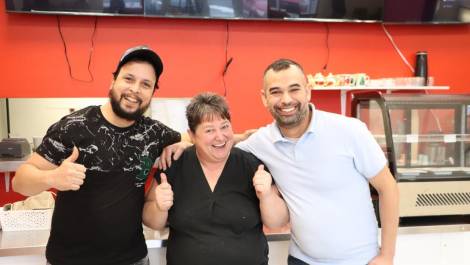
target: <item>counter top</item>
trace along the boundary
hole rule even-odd
[[[34,231],[18,231],[14,232],[6,231],[0,231],[0,256],[40,255],[44,253],[49,235],[49,230],[38,230]],[[460,232],[470,232],[470,224],[455,224],[451,225],[418,226],[408,227],[400,227],[398,231],[399,236],[401,235],[420,234],[434,234]],[[166,243],[168,236],[168,229],[161,231],[154,230],[144,227],[144,233],[147,245],[149,249],[166,247]],[[266,234],[268,241],[286,241],[290,240],[290,234],[287,232],[274,233],[270,232]]]
[[[0,257],[5,256],[37,255],[44,254],[50,231],[51,230],[14,231],[0,231]],[[161,231],[154,230],[144,227],[144,235],[146,239],[147,248],[159,248],[166,247],[166,242],[168,237],[169,229],[165,229]],[[285,241],[290,240],[290,233],[267,233],[267,237],[268,241]]]
[[[29,158],[29,156],[25,156],[27,157],[19,158],[8,158],[0,157],[0,172],[15,172],[19,166]]]

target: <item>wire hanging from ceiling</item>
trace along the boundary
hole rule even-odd
[[[393,39],[393,38],[386,28],[384,24],[382,23],[381,25],[385,33],[395,50],[399,55],[402,60],[408,67],[413,74],[415,73],[414,69],[405,57],[398,47]]]
[[[329,38],[330,32],[329,24],[326,22],[324,23],[326,30],[326,36],[325,41],[327,54],[326,56],[325,63],[322,70],[325,72],[326,72],[328,67],[330,56]]]
[[[224,97],[226,97],[228,93],[228,90],[226,84],[225,77],[229,67],[231,64],[233,60],[233,57],[228,58],[228,50],[230,33],[229,28],[229,22],[227,19],[226,24],[226,33],[225,52],[225,62],[224,69],[222,73],[222,78],[224,90]]]
[[[68,55],[68,50],[66,42],[62,32],[61,21],[60,16],[56,16],[57,20],[57,25],[59,34],[64,48],[64,52],[70,78],[77,81],[90,83],[94,81],[94,77],[92,72],[90,68],[91,66],[92,57],[94,49],[94,40],[96,33],[98,18],[99,17],[95,17],[94,22],[93,30],[90,41],[91,45],[89,53],[87,68],[90,78],[87,80],[85,80],[74,77],[71,64]]]

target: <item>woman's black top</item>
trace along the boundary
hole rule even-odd
[[[268,258],[268,247],[266,238],[263,232],[258,200],[252,183],[252,179],[260,162],[256,157],[237,148],[233,148],[213,192],[207,182],[193,146],[185,150],[182,156],[165,172],[174,193],[174,204],[170,210],[168,219],[170,228],[167,250],[167,264],[172,265],[222,265],[254,265],[267,264]],[[156,176],[160,184],[159,171]]]

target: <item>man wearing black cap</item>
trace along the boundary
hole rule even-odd
[[[58,190],[46,255],[49,265],[80,265],[87,264],[106,265],[127,265],[148,264],[147,249],[142,229],[142,222],[151,224],[151,210],[155,202],[145,199],[144,188],[147,176],[152,166],[164,147],[181,140],[181,135],[158,121],[143,116],[149,105],[154,92],[158,87],[158,80],[163,70],[163,65],[160,57],[146,46],[139,46],[127,50],[119,61],[109,92],[109,102],[101,106],[90,106],[66,116],[50,127],[41,144],[36,151],[18,170],[13,181],[14,190],[24,195],[29,196],[52,188]]]

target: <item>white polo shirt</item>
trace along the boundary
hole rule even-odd
[[[310,104],[313,113],[312,119],[306,132],[295,142],[283,137],[275,122],[260,129],[246,140],[236,146],[256,155],[269,169],[289,208],[292,236],[289,253],[295,257],[313,265],[348,265],[365,264],[378,254],[378,231],[376,218],[370,196],[368,180],[376,175],[386,166],[387,162],[384,154],[364,123],[356,119],[317,110]]]

